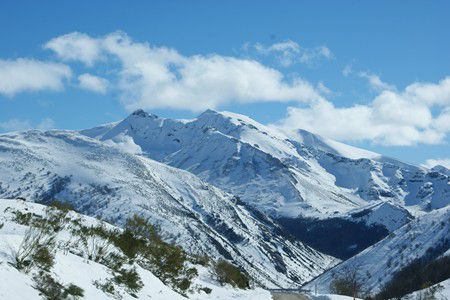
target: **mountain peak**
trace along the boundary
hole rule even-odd
[[[159,119],[159,117],[158,116],[154,114],[148,113],[142,109],[138,109],[131,113],[127,119],[131,118],[134,119],[148,119],[146,118],[155,119]]]
[[[218,114],[218,112],[212,109],[208,109],[210,108],[206,109],[202,114],[201,112],[201,115],[208,114]]]
[[[147,117],[150,115],[142,109],[138,109],[134,111],[131,115],[134,116]]]

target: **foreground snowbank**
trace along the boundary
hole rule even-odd
[[[103,282],[112,278],[112,270],[107,266],[89,259],[80,255],[74,247],[68,245],[76,244],[68,225],[57,233],[54,251],[55,256],[54,261],[49,273],[55,280],[65,286],[72,284],[83,290],[83,299],[137,299],[187,299],[165,284],[151,272],[133,264],[143,284],[143,288],[134,293],[130,293],[124,285],[114,284],[115,293],[111,294],[106,293],[97,287],[94,282]],[[17,212],[34,214],[40,216],[45,214],[46,206],[17,200],[0,200],[0,299],[18,300],[23,299],[42,299],[32,270],[30,271],[19,270],[14,266],[14,252],[20,248],[30,227],[16,222]],[[198,277],[194,280],[194,285],[212,289],[210,294],[200,290],[191,291],[185,295],[192,299],[271,299],[270,293],[262,289],[244,290],[235,289],[230,286],[220,286],[212,277],[209,269],[205,267],[200,267]],[[87,226],[103,225],[107,228],[115,228],[110,225],[90,217],[83,216],[70,211],[67,215],[71,220],[77,220]]]

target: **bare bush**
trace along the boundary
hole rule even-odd
[[[351,266],[343,269],[342,271],[335,275],[333,280],[330,285],[330,289],[332,293],[342,295],[350,296],[354,298],[358,297],[362,297],[364,293],[362,287],[363,289],[363,284],[362,280],[363,276],[359,272],[359,266]]]
[[[11,254],[13,259],[12,265],[19,270],[23,270],[28,271],[31,266],[35,263],[39,263],[47,267],[49,266],[49,262],[53,262],[53,257],[49,249],[53,249],[55,244],[55,234],[50,234],[41,228],[31,227],[26,231],[22,241],[18,248],[15,250],[13,249]],[[35,261],[36,258],[42,258],[48,260],[47,262],[37,260]]]

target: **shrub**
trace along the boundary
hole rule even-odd
[[[97,262],[102,261],[109,251],[111,244],[110,239],[112,234],[103,227],[105,226],[95,226],[87,227],[82,225],[77,229],[72,230],[73,234],[79,237],[79,241],[82,244],[85,256],[90,260]]]
[[[206,255],[191,255],[190,260],[191,263],[196,264],[203,266],[208,266],[210,262],[210,258]]]
[[[126,222],[125,229],[128,230],[137,236],[142,237],[150,241],[157,241],[161,240],[158,230],[158,229],[147,220],[135,214],[132,218],[128,219]]]
[[[114,277],[114,281],[118,284],[124,285],[129,292],[138,292],[143,286],[143,284],[137,271],[133,268],[133,269],[126,270],[128,269],[121,269]]]
[[[179,246],[165,242],[162,238],[159,232],[159,228],[154,226],[147,220],[134,214],[134,216],[126,221],[125,231],[113,238],[114,244],[119,248],[131,259],[139,257],[138,262],[141,266],[151,271],[166,284],[170,284],[180,291],[185,291],[191,286],[191,279],[198,275],[196,268],[189,268],[186,263],[189,257],[185,251]]]
[[[14,216],[15,216],[13,220],[17,223],[21,225],[30,226],[38,220],[40,220],[43,218],[42,217],[36,214],[28,212],[29,213],[22,213],[21,211],[15,210],[16,211],[13,211]]]
[[[68,202],[63,202],[56,200],[54,200],[50,202],[48,206],[53,207],[61,211],[67,212],[71,211],[75,211],[75,210],[72,204]]]
[[[201,288],[200,289],[200,290],[205,292],[206,294],[210,294],[212,291],[212,289],[207,287],[203,287]]]
[[[105,256],[102,262],[103,264],[114,271],[118,272],[123,266],[124,265],[128,262],[128,258],[122,255],[112,252],[111,252],[106,256]]]
[[[128,257],[132,259],[141,251],[145,244],[145,240],[144,242],[141,238],[136,237],[134,233],[128,229],[125,229],[123,232],[113,239],[114,244]]]
[[[70,284],[69,286],[65,288],[63,293],[63,297],[66,298],[69,296],[76,297],[84,297],[84,290],[81,288],[73,284]]]
[[[242,288],[240,289],[245,289],[249,287],[249,279],[246,274],[243,273],[239,268],[224,260],[219,260],[221,261],[217,262],[214,269],[218,280],[221,284],[228,283],[235,287]]]
[[[450,278],[450,257],[447,256],[432,260],[426,257],[421,259],[417,259],[393,275],[391,281],[386,284],[377,295],[375,299],[381,299],[400,298],[407,294],[427,287],[433,285]]]
[[[47,207],[45,211],[46,213],[43,217],[34,213],[23,213],[17,210],[13,211],[14,216],[15,214],[14,221],[17,223],[22,225],[36,227],[48,232],[57,232],[61,230],[67,221],[66,216],[66,212],[61,211],[56,209],[52,207]]]
[[[361,297],[363,293],[362,290],[362,283],[361,276],[358,271],[358,266],[352,266],[343,269],[339,274],[336,274],[330,284],[330,291],[334,294],[344,295],[354,297]]]
[[[52,300],[57,300],[64,299],[64,289],[63,285],[58,282],[48,273],[41,272],[34,277],[35,287],[45,299]]]
[[[37,264],[46,268],[50,268],[53,263],[53,259],[50,249],[54,247],[55,237],[56,236],[48,234],[43,230],[39,228],[30,227],[26,232],[22,241],[18,249],[12,253],[14,262],[11,264],[19,270],[27,269],[33,264],[33,259],[38,258]]]
[[[34,252],[31,257],[34,264],[38,267],[46,271],[49,271],[54,264],[54,257],[53,253],[51,253],[48,247],[43,245],[40,245]]]
[[[94,286],[102,291],[107,294],[114,296],[114,298],[119,298],[120,300],[120,296],[118,293],[115,289],[114,284],[109,280],[103,283],[97,280],[93,282],[93,284]]]
[[[182,290],[184,291],[188,289],[190,287],[191,283],[190,279],[184,278],[180,280],[177,286]]]

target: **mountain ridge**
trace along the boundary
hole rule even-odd
[[[289,137],[280,130],[263,125],[245,116],[233,113],[207,110],[194,119],[181,121],[161,118],[139,110],[114,126],[101,133],[85,130],[80,133],[105,141],[117,139],[124,136],[130,137],[142,150],[144,155],[176,167],[190,171],[205,180],[223,189],[239,196],[251,205],[274,216],[290,214],[323,216],[323,214],[333,215],[336,208],[338,212],[348,211],[368,204],[373,200],[382,200],[400,204],[416,214],[426,210],[445,206],[449,203],[444,201],[450,193],[447,187],[448,175],[441,172],[411,165],[379,154],[326,139],[300,129],[296,138]],[[265,192],[262,184],[257,177],[264,177],[265,185],[273,187],[272,192]],[[252,202],[251,197],[256,197],[268,207]],[[324,198],[329,198],[333,201],[320,203],[323,207],[315,205]],[[241,176],[246,172],[249,174],[246,179]],[[318,184],[326,187],[317,189]]]

